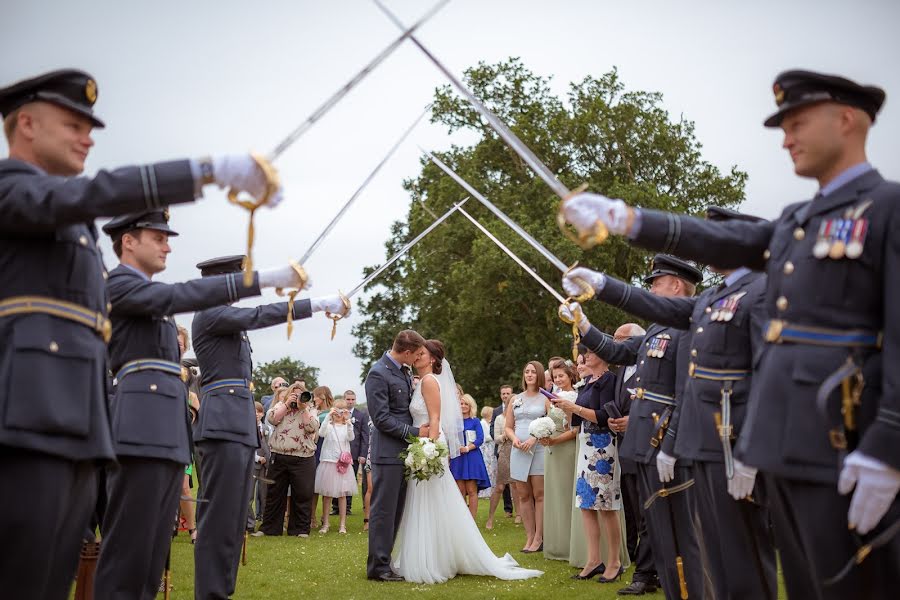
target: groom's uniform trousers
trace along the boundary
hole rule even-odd
[[[367,563],[367,575],[371,580],[391,572],[390,561],[392,548],[402,516],[406,492],[406,485],[400,453],[408,446],[407,437],[418,434],[417,429],[412,426],[412,418],[409,409],[412,387],[409,373],[386,353],[370,369],[365,384],[367,404],[374,429],[370,442],[371,450],[373,485],[369,527],[369,551]]]

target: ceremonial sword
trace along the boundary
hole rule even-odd
[[[439,0],[430,10],[385,48],[321,105],[304,121],[292,131],[264,158],[253,153],[253,157],[265,175],[267,183],[265,192],[260,199],[243,199],[239,197],[239,191],[232,188],[227,193],[228,201],[247,210],[250,214],[250,221],[248,229],[248,250],[244,273],[244,282],[246,287],[252,286],[252,262],[251,253],[253,238],[253,218],[255,210],[267,203],[272,195],[279,187],[278,177],[271,164],[307,131],[396,49],[403,41],[444,6],[450,0]],[[294,267],[303,282],[307,279],[303,272]]]
[[[346,305],[350,304],[348,300],[358,293],[383,272],[394,263],[402,257],[415,245],[462,206],[469,198],[467,197],[451,207],[451,208],[433,222],[424,230],[400,249],[383,264],[372,272],[350,291],[346,294],[341,293],[341,296]],[[336,332],[337,321],[344,317],[340,315],[327,313],[325,314],[335,322],[332,331],[332,340]]]
[[[486,120],[491,127],[519,157],[523,159],[534,171],[554,192],[561,200],[557,221],[563,233],[584,249],[603,242],[608,236],[608,231],[605,225],[598,220],[591,235],[576,237],[565,227],[565,221],[562,211],[563,204],[572,196],[586,189],[586,185],[581,186],[573,191],[563,184],[556,176],[510,129],[504,122],[491,111],[445,66],[410,32],[408,37],[447,78],[452,84]],[[391,21],[402,30],[407,27],[379,0],[373,1]]]

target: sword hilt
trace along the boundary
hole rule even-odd
[[[267,204],[280,185],[277,172],[268,160],[257,153],[251,152],[251,156],[262,172],[266,180],[265,190],[260,198],[240,198],[240,191],[231,187],[226,194],[229,202],[248,211],[249,215],[247,250],[247,258],[244,263],[244,287],[250,287],[253,282],[252,250],[254,239],[254,219],[255,211],[260,207]]]
[[[585,191],[588,187],[587,183],[584,183],[571,191],[571,193],[560,202],[559,209],[557,215],[557,223],[564,236],[584,250],[588,250],[606,241],[609,235],[608,227],[601,220],[597,220],[594,225],[592,231],[584,233],[580,232],[575,234],[566,226],[567,224],[563,210],[565,203],[572,197]]]
[[[333,322],[331,334],[331,341],[335,338],[337,327],[337,323],[344,318],[344,315],[351,309],[351,303],[349,298],[344,293],[339,290],[339,295],[342,302],[344,304],[345,310],[343,314],[334,314],[326,311],[326,317],[330,318]]]

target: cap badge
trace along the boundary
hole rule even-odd
[[[165,222],[168,223],[168,222],[170,218],[170,213],[168,208],[166,208],[165,210],[164,208],[163,214]]]
[[[775,96],[775,102],[779,107],[784,101],[784,91],[780,85],[780,84],[776,83],[773,87],[773,91]]]
[[[85,85],[85,89],[84,91],[86,99],[92,104],[96,101],[97,97],[97,87],[96,82],[92,79],[88,79]]]

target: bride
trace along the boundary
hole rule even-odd
[[[502,557],[495,556],[484,540],[445,462],[444,474],[424,481],[409,483],[393,558],[393,568],[408,581],[420,583],[441,583],[460,574],[492,576],[504,580],[524,579],[541,576],[543,572],[523,568],[508,554]],[[428,340],[413,365],[421,379],[412,397],[410,408],[414,426],[430,424],[431,438],[446,441],[451,458],[459,455],[463,432],[463,421],[455,384],[449,364],[444,357],[444,347],[439,340]]]

